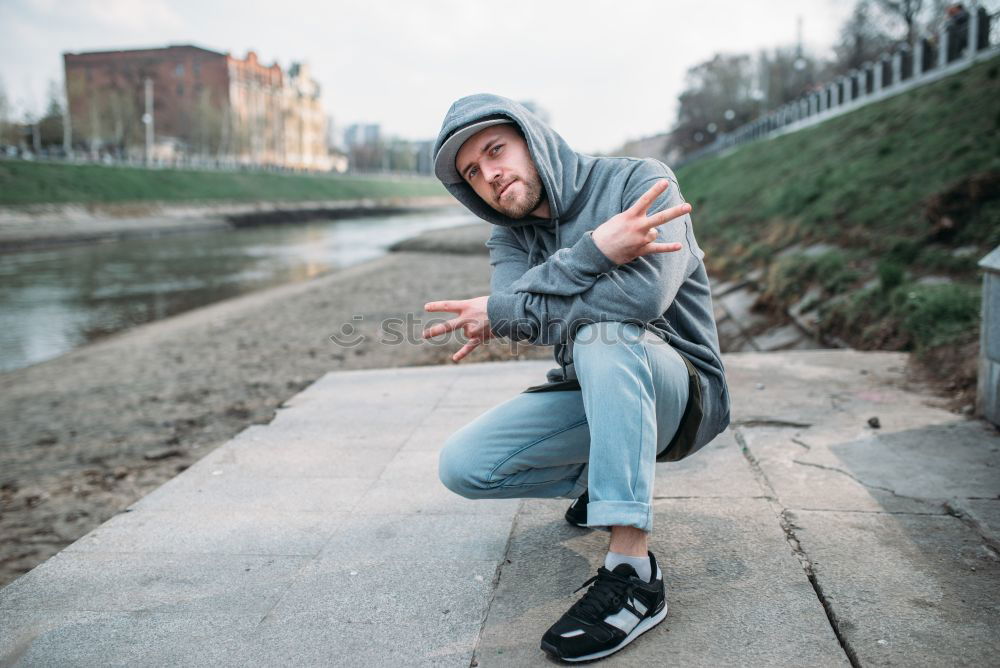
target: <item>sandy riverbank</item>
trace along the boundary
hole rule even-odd
[[[421,246],[422,252],[395,252],[373,261],[311,280],[229,300],[119,334],[44,363],[0,375],[3,398],[0,412],[0,586],[19,576],[181,471],[250,424],[270,422],[278,405],[330,370],[453,363],[448,359],[462,344],[435,345],[419,341],[419,333],[432,315],[422,311],[426,301],[488,295],[490,270],[486,254],[457,254],[456,246],[474,250],[489,234],[485,223],[455,228],[452,235],[437,235],[438,242]],[[380,322],[409,315],[413,341],[390,345],[379,340]],[[496,341],[472,354],[466,361],[513,359],[508,346]],[[328,338],[346,323],[354,325],[365,341],[354,347],[339,346]],[[519,358],[551,359],[551,348],[520,347]]]
[[[324,219],[449,206],[457,204],[451,196],[424,196],[289,202],[277,201],[197,203],[119,203],[80,205],[61,204],[12,207],[0,207],[0,253],[54,246],[102,242],[192,232],[201,232],[264,223]]]

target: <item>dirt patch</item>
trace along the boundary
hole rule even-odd
[[[970,340],[929,350],[917,355],[910,355],[910,363],[907,368],[908,377],[915,382],[926,385],[935,394],[942,398],[947,409],[970,416],[974,411],[976,399],[979,356],[979,338],[970,338]]]
[[[928,199],[923,208],[923,214],[929,225],[928,241],[936,242],[948,242],[954,239],[965,223],[983,204],[1000,198],[1000,172],[986,172],[971,175]]]

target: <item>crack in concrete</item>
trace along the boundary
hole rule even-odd
[[[733,421],[730,426],[734,428],[743,427],[777,427],[800,428],[808,428],[812,426],[812,423],[802,422],[777,418],[748,418],[746,419]]]
[[[690,495],[658,496],[654,495],[652,500],[670,500],[725,499],[757,499],[772,500],[772,497],[766,495],[754,496],[738,496],[716,495]]]
[[[851,514],[899,515],[902,516],[918,516],[941,517],[949,514],[942,508],[942,512],[893,511],[879,510],[848,509],[836,508],[814,508],[802,507],[787,509],[792,512],[798,511],[813,512],[827,512]]]
[[[914,501],[925,504],[933,505],[933,502],[924,498],[901,494],[890,488],[865,482],[856,476],[849,472],[839,468],[816,463],[793,459],[793,463],[805,466],[809,466],[825,470],[842,474],[861,485],[867,488],[886,492],[898,498]]]
[[[978,535],[983,542],[985,547],[992,551],[994,557],[1000,560],[1000,542],[991,536],[989,529],[985,527],[968,512],[954,501],[944,501],[943,506],[946,514],[955,518]]]
[[[735,439],[756,478],[770,493],[769,504],[775,512],[779,524],[794,555],[799,562],[817,598],[823,609],[831,628],[852,668],[860,668],[861,664],[854,649],[841,630],[839,621],[816,576],[812,562],[795,534],[796,527],[792,522],[788,509],[782,506],[774,489],[756,458],[750,450],[745,438],[739,429],[733,429]]]
[[[790,441],[803,447],[808,451],[813,447],[798,438],[793,437]]]
[[[470,668],[475,668],[479,665],[478,654],[483,635],[498,591],[503,568],[508,560],[515,532],[525,501],[522,500],[513,519],[502,556],[497,566],[491,583],[492,589],[474,645],[472,655],[470,659]]]

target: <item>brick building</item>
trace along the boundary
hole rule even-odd
[[[153,115],[157,155],[164,158],[176,153],[236,162],[313,169],[329,169],[319,86],[310,78],[304,65],[293,65],[287,77],[278,64],[263,65],[252,50],[244,59],[191,45],[176,45],[160,48],[64,54],[65,78],[74,146],[95,150],[107,150],[124,156],[144,154],[144,82],[148,77],[153,83]]]

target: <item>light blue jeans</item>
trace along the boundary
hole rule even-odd
[[[678,428],[688,399],[688,370],[679,353],[660,338],[634,323],[600,322],[581,326],[574,337],[573,360],[581,390],[522,393],[482,414],[450,436],[440,452],[439,473],[443,485],[466,498],[577,498],[589,489],[588,527],[630,526],[651,532],[653,519],[652,504],[656,455],[667,447]]]

